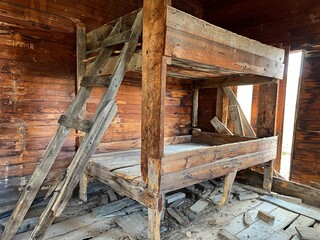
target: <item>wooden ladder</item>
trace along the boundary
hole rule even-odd
[[[59,120],[59,126],[53,138],[47,148],[39,164],[28,182],[11,216],[8,221],[5,229],[1,236],[1,240],[8,240],[13,238],[25,216],[49,171],[69,133],[72,128],[85,132],[84,137],[74,157],[65,174],[55,186],[54,193],[48,205],[42,214],[37,225],[29,239],[43,239],[45,232],[52,223],[55,217],[59,216],[64,209],[72,195],[73,190],[78,183],[80,178],[84,172],[89,159],[95,151],[100,141],[113,119],[117,111],[117,107],[114,99],[122,81],[125,73],[126,67],[132,56],[135,50],[142,31],[142,11],[138,11],[130,30],[123,30],[128,28],[127,23],[123,23],[121,17],[115,24],[108,37],[104,39],[100,50],[88,75],[84,77],[81,82],[81,86],[66,114],[61,116]],[[89,96],[92,88],[96,86],[105,86],[107,88],[97,108],[92,120],[84,120],[80,118],[81,111]],[[105,77],[99,76],[99,72],[107,63],[117,44],[123,44],[120,56],[111,76]]]

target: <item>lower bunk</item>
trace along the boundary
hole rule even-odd
[[[150,208],[155,208],[158,196],[172,191],[198,183],[206,180],[230,174],[230,173],[274,160],[277,153],[277,137],[260,138],[262,139],[218,134],[209,132],[200,132],[194,131],[189,141],[176,144],[166,145],[161,165],[161,176],[160,193],[156,193],[150,190],[147,185],[142,179],[140,165],[141,153],[140,149],[134,149],[122,151],[115,151],[107,153],[94,155],[89,162],[87,166],[87,173],[96,179],[108,184],[120,193],[134,199]]]

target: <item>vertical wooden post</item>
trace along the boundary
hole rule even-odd
[[[77,25],[76,30],[76,48],[77,64],[76,93],[78,92],[81,86],[80,85],[82,79],[85,75],[86,71],[86,65],[83,60],[86,58],[86,28],[82,25]],[[79,197],[83,202],[87,202],[87,191],[88,177],[85,172],[81,178],[80,177],[79,190]],[[83,135],[79,135],[82,133],[77,130],[77,136],[76,143],[78,147],[83,139]],[[84,105],[79,114],[79,118],[85,119],[86,115],[86,106]]]
[[[154,192],[158,193],[158,197],[155,199],[157,208],[148,210],[149,216],[149,239],[156,240],[160,240],[160,228],[162,205],[162,198],[160,193],[161,162],[164,154],[164,103],[166,84],[166,71],[168,58],[164,57],[167,10],[167,0],[143,0],[143,36],[142,59],[142,102],[141,151],[141,170],[142,178]]]
[[[237,173],[237,171],[234,171],[225,176],[224,182],[224,186],[223,195],[217,207],[219,211],[227,202],[228,202],[232,186]]]
[[[281,164],[282,143],[283,137],[284,113],[285,111],[286,87],[287,83],[287,77],[288,65],[289,59],[290,47],[284,47],[285,53],[285,57],[284,62],[285,66],[284,71],[284,75],[283,80],[280,80],[278,84],[277,104],[276,105],[276,134],[278,137],[277,156],[274,162],[274,167],[276,171],[280,172]]]
[[[257,137],[267,137],[275,135],[275,122],[277,97],[277,93],[278,85],[276,84],[267,84],[263,85],[260,85],[259,90],[259,101],[257,121]],[[265,190],[271,191],[273,174],[273,160],[264,164],[264,177],[263,186]]]
[[[195,86],[193,96],[193,103],[192,120],[192,127],[197,127],[198,123],[198,110],[199,94],[199,87],[197,86]]]

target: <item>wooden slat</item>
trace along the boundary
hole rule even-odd
[[[187,186],[210,179],[229,174],[231,172],[236,170],[240,170],[259,164],[269,161],[275,157],[276,153],[276,149],[271,149],[269,150],[260,152],[226,159],[214,162],[213,163],[211,158],[211,163],[205,165],[201,165],[196,167],[183,170],[180,171],[162,175],[161,190],[163,193],[172,191]]]
[[[205,39],[241,50],[247,51],[253,54],[277,61],[278,62],[283,62],[284,58],[284,51],[281,49],[266,45],[259,42],[236,34],[206,22],[205,21],[190,15],[177,9],[172,7],[167,8],[168,13],[167,26],[177,29],[181,31],[189,33]]]
[[[230,87],[224,87],[223,89],[225,93],[229,99],[230,103],[230,105],[234,105],[238,106],[244,129],[245,135],[246,136],[251,137],[255,137],[256,135],[246,117],[239,103],[238,102],[236,97],[234,93]]]
[[[243,137],[228,135],[221,134],[210,132],[203,132],[193,131],[192,133],[192,137],[191,141],[195,143],[205,144],[212,145],[219,145],[231,143],[246,141],[250,140],[254,140],[257,138]]]
[[[172,56],[175,60],[190,66],[200,65],[205,68],[209,68],[213,66],[224,72],[243,74],[252,74],[281,79],[283,76],[283,64],[276,61],[272,60],[240,50],[235,51],[234,48],[203,38],[197,36],[174,28],[168,27],[167,30],[166,45],[165,56]],[[188,48],[188,51],[184,50]]]
[[[287,75],[289,60],[290,47],[286,47],[284,48],[285,52],[285,56],[284,61],[285,66],[284,71],[284,75],[283,80],[278,82],[278,87],[276,109],[276,124],[275,128],[276,134],[278,137],[278,150],[277,157],[274,162],[274,169],[279,172],[280,172],[281,165],[282,147],[283,132],[284,124],[284,123],[285,101],[286,97]]]
[[[231,119],[233,123],[234,131],[235,135],[240,136],[244,136],[244,130],[242,121],[239,109],[240,108],[236,105],[230,105],[229,107],[230,115],[230,119]]]
[[[210,122],[216,130],[218,133],[225,134],[233,135],[231,131],[221,122],[219,120],[217,117],[214,117]]]
[[[102,44],[102,47],[108,47],[119,44],[126,42],[128,42],[130,38],[131,32],[131,30],[127,30],[127,31],[122,32],[113,36],[111,36],[105,39]]]
[[[192,125],[193,127],[197,127],[198,123],[198,108],[199,100],[198,102],[199,98],[199,88],[197,87],[195,87],[193,94],[193,103],[192,105],[193,109],[192,114]]]
[[[83,132],[89,132],[92,126],[92,122],[89,120],[84,120],[80,118],[71,118],[70,116],[66,115],[61,115],[61,116],[58,121],[58,123],[64,126],[69,128],[73,128],[79,130]]]
[[[307,217],[312,218],[318,221],[320,221],[320,213],[319,211],[311,210],[303,206],[285,201],[271,196],[270,196],[265,195],[260,197],[261,200],[267,201],[271,203],[293,212],[303,215]]]
[[[173,173],[179,171],[188,169],[191,171],[193,167],[209,164],[216,161],[222,161],[223,159],[234,158],[264,151],[276,149],[277,141],[277,137],[269,138],[255,140],[222,145],[218,146],[204,146],[203,148],[192,150],[186,150],[183,152],[178,152],[169,154],[165,153],[162,164],[162,174]]]
[[[80,85],[84,87],[109,87],[111,81],[110,76],[99,76],[91,78],[89,77],[84,77],[82,80]]]

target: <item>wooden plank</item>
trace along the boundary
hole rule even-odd
[[[301,238],[301,239],[306,240],[318,240],[320,235],[320,230],[315,229],[311,227],[308,227],[296,226],[296,229],[298,233]]]
[[[276,149],[276,144],[277,142],[276,137],[270,138],[260,139],[230,144],[214,146],[206,146],[206,145],[201,148],[192,149],[181,152],[165,153],[162,164],[162,168],[161,170],[162,174],[166,174],[176,172],[178,171],[191,169],[195,167],[220,161],[224,159],[229,158],[241,157],[242,155],[246,155],[255,154],[259,152],[268,151],[268,150],[273,151]]]
[[[221,239],[226,240],[240,240],[240,239],[231,233],[224,229],[220,229],[218,233],[218,235]]]
[[[178,29],[184,32],[188,32],[189,33],[209,40],[215,42],[241,50],[247,51],[251,53],[271,59],[279,62],[283,62],[284,58],[284,50],[267,45],[266,45],[259,42],[236,34],[211,24],[184,12],[172,7],[167,8],[168,13],[167,26]]]
[[[292,238],[283,230],[280,230],[276,231],[270,234],[266,240],[271,240],[278,239],[285,240],[289,240]]]
[[[257,216],[257,217],[265,222],[270,224],[270,223],[274,222],[275,218],[276,217],[262,210],[259,210]]]
[[[282,48],[285,50],[284,63],[284,73],[283,80],[278,82],[278,88],[276,108],[276,124],[275,128],[276,134],[278,137],[278,150],[277,157],[274,162],[274,169],[279,172],[280,172],[281,166],[282,146],[283,132],[284,124],[285,102],[286,96],[287,74],[288,70],[289,60],[290,47],[287,46],[287,47]]]
[[[134,213],[129,215],[121,217],[116,219],[116,223],[125,231],[132,240],[146,239],[148,225],[146,220],[138,213]]]
[[[58,121],[58,123],[64,126],[69,128],[73,128],[83,132],[89,132],[92,126],[92,122],[90,120],[86,120],[79,118],[73,118],[67,115],[61,115]]]
[[[206,132],[200,131],[202,132],[197,131],[193,131],[192,133],[192,137],[191,141],[195,143],[199,143],[211,145],[219,145],[231,143],[240,142],[244,141],[253,140],[257,138],[246,137],[242,137],[229,135],[219,134],[211,132]]]
[[[256,135],[246,117],[243,112],[241,107],[237,100],[237,99],[234,93],[230,87],[224,87],[223,89],[225,93],[229,99],[230,103],[230,105],[237,105],[239,109],[240,114],[242,121],[245,134],[245,136],[251,137],[255,137]]]
[[[276,148],[272,149],[255,153],[235,157],[217,161],[187,169],[162,175],[161,187],[161,191],[164,193],[171,191],[200,182],[211,179],[221,176],[226,175],[234,171],[243,169],[259,164],[269,161],[275,156],[276,152]],[[211,156],[211,162],[212,160],[212,154]]]
[[[199,88],[197,87],[194,88],[193,99],[193,103],[192,107],[193,105],[192,118],[192,125],[193,127],[197,127],[198,123],[198,108],[199,92]]]
[[[307,216],[300,215],[294,222],[290,224],[290,225],[285,231],[289,236],[290,237],[294,236],[297,232],[295,228],[297,226],[307,227],[310,226],[315,223],[315,220],[311,218],[305,217]]]
[[[190,222],[189,221],[187,217],[182,214],[182,213],[175,209],[169,207],[169,208],[166,209],[167,211],[170,215],[172,217],[181,225],[185,225]]]
[[[235,135],[240,136],[244,136],[244,130],[242,121],[239,109],[237,105],[230,105],[229,108],[230,115],[230,119],[231,119],[233,123],[234,131]]]
[[[281,208],[276,208],[276,209],[268,213],[275,216],[275,220],[274,220],[273,224],[271,224],[267,223],[260,219],[254,223],[249,226],[249,227],[244,229],[237,234],[235,235],[241,239],[245,239],[248,235],[249,236],[255,239],[264,239],[268,238],[268,235],[283,229],[296,219],[299,215],[288,211]]]
[[[302,203],[302,199],[301,198],[297,198],[293,197],[280,194],[275,193],[271,193],[272,196],[280,199],[286,201],[293,203],[300,204]]]
[[[113,46],[119,44],[126,42],[128,42],[130,38],[132,32],[130,31],[132,30],[127,30],[112,36],[110,36],[103,40],[102,44],[102,48]]]
[[[182,64],[187,64],[191,67],[198,66],[209,69],[214,68],[225,75],[225,72],[241,74],[248,74],[259,75],[274,78],[282,78],[283,74],[283,69],[284,67],[282,63],[249,53],[245,51],[241,50],[234,51],[234,48],[214,42],[204,38],[200,38],[197,36],[174,28],[168,27],[167,29],[165,55],[168,56],[173,56],[175,63],[179,61]],[[184,50],[188,48],[188,52]]]
[[[320,212],[314,210],[310,210],[305,207],[295,204],[284,201],[280,199],[275,198],[270,196],[265,195],[260,197],[261,200],[267,201],[271,203],[279,206],[285,209],[287,209],[293,212],[298,213],[307,217],[312,218],[318,221],[320,221]]]
[[[219,211],[226,203],[227,205],[229,198],[232,186],[237,173],[237,171],[234,171],[225,176],[224,180],[223,195],[217,207]]]
[[[320,197],[320,190],[306,185],[282,179],[275,177],[273,177],[273,183],[272,190],[275,192],[282,194],[299,198],[301,198],[304,203],[312,205],[320,208],[320,204],[318,200]],[[261,187],[262,185],[263,179],[263,175],[248,169],[243,172],[245,173],[241,175],[242,181],[253,186]]]
[[[91,78],[85,76],[82,80],[80,85],[84,87],[109,87],[109,86],[111,82],[110,76],[99,76]]]
[[[135,200],[148,207],[152,208],[156,207],[154,205],[154,195],[151,193],[147,191],[147,189],[139,184],[138,185],[130,181],[125,180],[117,177],[110,172],[100,168],[100,167],[95,165],[91,163],[89,163],[86,170],[90,175],[94,177],[100,181],[105,183],[110,186],[118,192],[123,195],[125,195]]]
[[[190,210],[198,214],[200,212],[206,208],[209,204],[209,202],[201,198],[202,199],[200,199],[190,207]]]
[[[279,80],[276,79],[262,76],[245,74],[247,75],[242,75],[232,74],[234,75],[229,75],[218,77],[214,77],[210,79],[202,80],[199,81],[198,84],[200,88],[209,88],[224,87],[239,86],[243,85],[260,84],[258,85],[266,84],[275,83]]]
[[[97,217],[105,216],[123,209],[124,208],[131,205],[135,203],[135,201],[129,198],[123,198],[123,199],[109,203],[109,204],[97,207],[92,209],[93,214]]]
[[[250,192],[245,194],[240,194],[238,195],[238,199],[241,201],[246,200],[257,199],[259,196],[259,194]]]
[[[214,117],[210,122],[216,130],[218,133],[225,134],[233,135],[231,131],[221,122],[220,121],[217,117]]]

